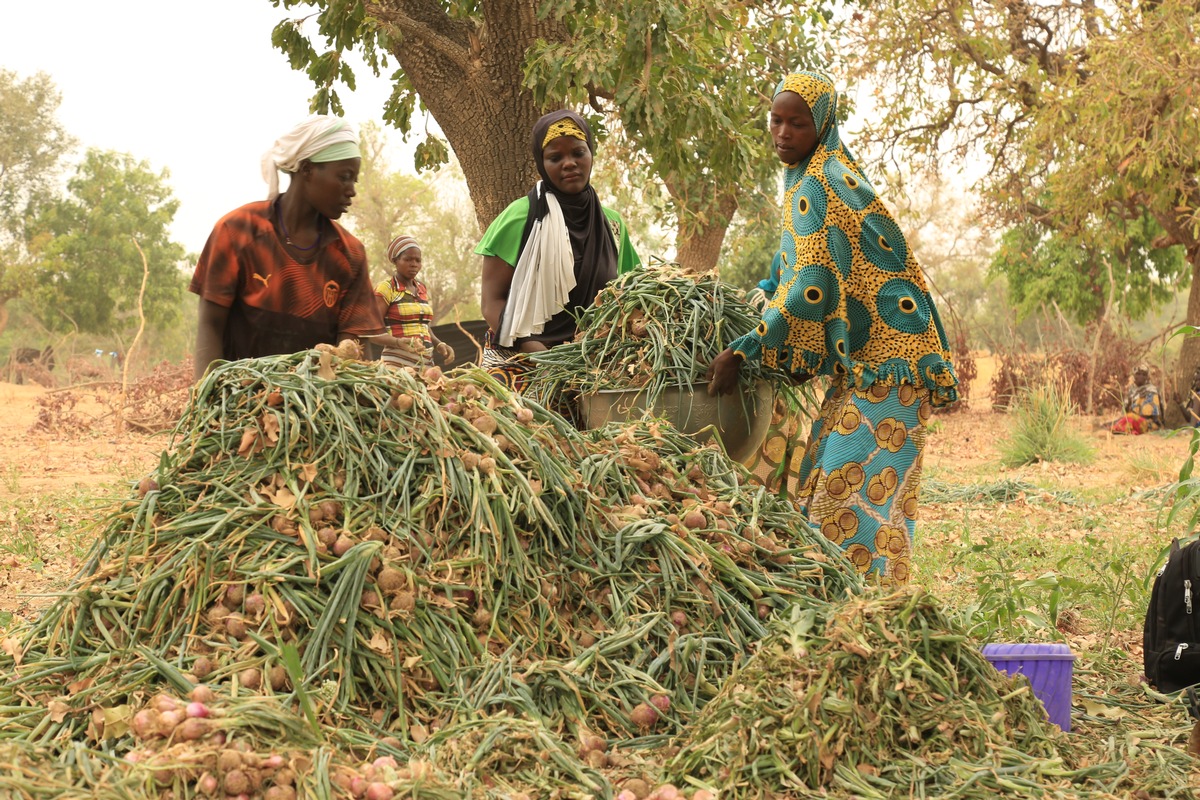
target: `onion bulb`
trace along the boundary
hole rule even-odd
[[[142,709],[134,714],[131,725],[135,738],[143,740],[157,734],[159,729],[159,719],[158,712],[152,709]]]
[[[242,687],[252,690],[257,690],[261,685],[261,673],[259,669],[255,668],[248,668],[239,673],[239,682]]]
[[[216,794],[219,784],[217,778],[211,774],[206,772],[197,780],[196,787],[201,794],[208,795],[212,795]]]
[[[289,677],[286,668],[281,665],[276,665],[269,670],[268,675],[268,681],[273,691],[283,691],[287,689],[289,685]]]
[[[247,793],[251,790],[251,783],[249,778],[246,773],[239,769],[235,769],[225,773],[223,783],[223,787],[226,794],[231,795],[237,795]]]
[[[185,709],[186,716],[189,718],[205,718],[211,715],[207,706],[202,702],[194,700],[187,705]]]
[[[189,698],[196,703],[204,704],[213,702],[216,697],[215,693],[207,684],[199,684],[193,687],[189,694]]]
[[[261,593],[255,592],[246,597],[243,604],[245,614],[253,618],[257,618],[263,614],[266,608],[266,599]]]
[[[192,673],[201,681],[205,680],[212,672],[214,668],[212,660],[205,656],[200,656],[193,662],[192,669]]]
[[[367,800],[392,800],[395,794],[393,789],[385,783],[377,781],[371,783],[367,786],[365,795]]]
[[[219,771],[224,774],[241,768],[243,762],[241,754],[237,751],[232,749],[225,749],[220,752],[217,759],[217,766]]]
[[[186,741],[195,741],[205,737],[210,732],[210,722],[206,719],[198,717],[194,717],[185,720],[179,727],[178,731],[180,738]]]
[[[398,570],[390,567],[386,567],[379,572],[376,579],[376,583],[381,591],[389,595],[395,594],[404,586],[405,582],[404,575]]]
[[[224,605],[232,610],[241,605],[245,595],[245,587],[241,584],[235,583],[227,586],[225,592],[223,601]]]
[[[659,715],[658,710],[654,707],[646,703],[640,703],[634,708],[630,714],[631,721],[640,729],[644,730],[650,728],[658,721]]]

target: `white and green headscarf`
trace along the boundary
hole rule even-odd
[[[272,200],[279,195],[279,170],[293,175],[298,170],[301,161],[306,160],[315,163],[322,163],[361,157],[356,127],[341,118],[323,115],[313,115],[279,138],[263,156],[261,163],[263,177],[268,185],[268,201]]]

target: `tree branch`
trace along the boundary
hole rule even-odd
[[[471,66],[468,50],[470,39],[475,27],[468,21],[451,19],[432,2],[406,2],[402,0],[383,0],[379,2],[365,2],[364,7],[368,15],[385,25],[395,28],[401,35],[398,39],[410,38],[427,46],[440,54],[466,74]],[[413,16],[414,11],[423,19]]]

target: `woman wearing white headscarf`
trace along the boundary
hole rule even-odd
[[[199,259],[189,290],[200,296],[194,363],[196,379],[202,376],[212,362],[296,352],[323,342],[335,345],[348,338],[377,338],[386,332],[375,302],[363,244],[335,221],[351,207],[361,162],[355,127],[336,117],[315,115],[278,139],[262,160],[262,175],[268,186],[267,199],[242,206],[223,217],[214,228]],[[279,193],[279,174],[282,170],[291,177],[286,191]]]

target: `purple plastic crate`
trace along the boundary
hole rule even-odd
[[[1036,697],[1042,701],[1050,721],[1057,725],[1064,731],[1071,731],[1072,678],[1074,656],[1065,644],[1017,644],[987,644],[982,647],[983,656],[998,669],[1010,675],[1021,674],[1027,676]]]

